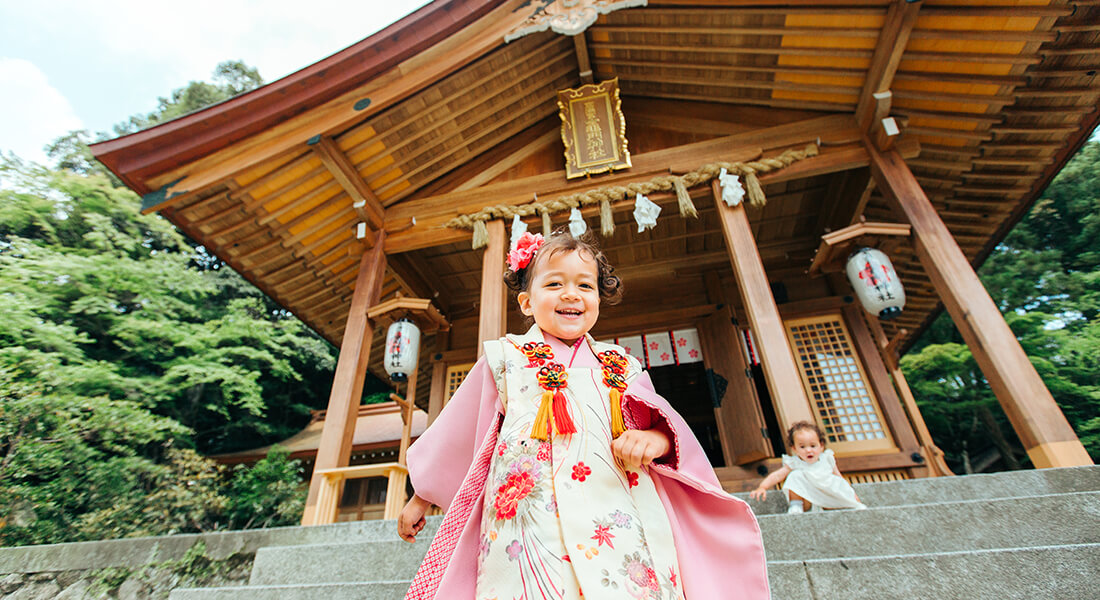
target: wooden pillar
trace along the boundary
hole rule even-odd
[[[507,289],[503,281],[505,265],[507,239],[504,222],[500,219],[487,222],[489,241],[483,254],[483,260],[477,352],[479,358],[483,352],[483,342],[500,338],[506,334],[506,307]]]
[[[880,152],[865,138],[864,144],[871,160],[872,173],[880,190],[890,199],[911,225],[916,254],[1022,442],[1036,468],[1089,465],[1093,463],[965,256],[900,155],[896,151]]]
[[[428,417],[427,424],[430,426],[438,416],[442,409],[446,390],[446,380],[447,364],[437,358],[433,365],[429,402]]]
[[[712,184],[717,210],[733,269],[747,316],[758,345],[762,365],[780,425],[784,430],[796,421],[816,422],[788,341],[785,329],[771,290],[743,203],[733,207],[726,205],[721,198],[721,188],[716,179]]]
[[[929,431],[906,379],[898,364],[897,358],[892,349],[878,319],[872,317],[867,320],[877,346],[888,369],[919,442],[931,476],[939,476],[954,475],[946,463],[943,451],[936,445]]]
[[[348,466],[371,346],[373,329],[367,317],[367,309],[378,302],[386,266],[384,250],[385,232],[379,231],[373,248],[362,256],[343,337],[314,468],[314,473],[320,470]],[[318,523],[317,508],[323,477],[312,476],[302,522],[303,526]]]

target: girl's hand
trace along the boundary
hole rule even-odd
[[[763,501],[766,497],[767,490],[762,486],[756,488],[750,492],[749,497],[755,500]]]
[[[671,445],[669,438],[663,433],[657,430],[627,430],[612,442],[611,446],[614,456],[620,460],[629,467],[636,468],[646,465],[669,452]]]
[[[426,522],[424,516],[431,504],[418,496],[413,495],[404,508],[399,516],[398,523],[398,533],[400,537],[406,541],[411,543],[415,542],[416,535],[422,530]]]

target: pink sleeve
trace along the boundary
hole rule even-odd
[[[667,401],[656,392],[648,373],[643,371],[629,386],[625,393],[625,408],[629,413],[635,429],[658,429],[669,435],[672,442],[672,449],[667,456],[655,461],[673,469],[684,473],[699,481],[708,482],[718,485],[718,479],[703,449],[685,421],[672,407]]]
[[[410,480],[416,495],[446,510],[456,494],[488,429],[492,424],[500,405],[496,386],[486,360],[483,356],[476,363],[432,425],[409,447],[407,458]]]

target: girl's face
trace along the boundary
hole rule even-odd
[[[800,459],[807,463],[815,463],[824,449],[815,431],[804,429],[800,429],[793,433],[794,450]]]
[[[594,326],[599,314],[598,266],[594,259],[582,251],[561,251],[541,261],[536,255],[535,271],[528,290],[516,296],[523,314],[534,318],[536,324],[545,332],[569,344],[583,336]]]

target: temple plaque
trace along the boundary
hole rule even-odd
[[[558,91],[559,116],[562,120],[562,137],[565,148],[566,172],[568,179],[631,167],[631,163],[625,132],[625,121],[621,109],[617,78],[596,84],[588,84],[576,89]]]

